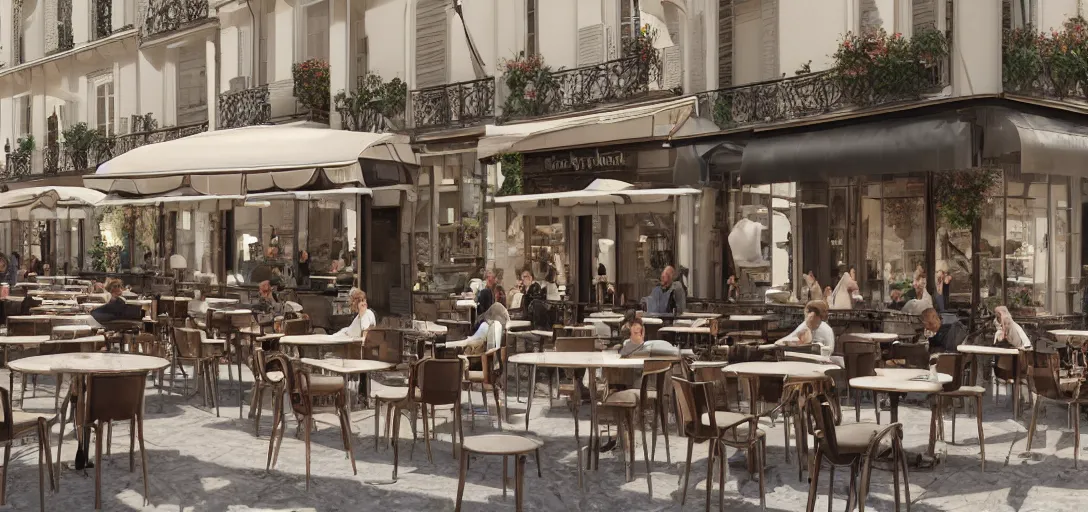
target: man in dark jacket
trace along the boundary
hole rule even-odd
[[[110,299],[107,303],[92,310],[90,314],[98,323],[104,325],[110,322],[121,320],[139,320],[143,318],[143,311],[139,306],[129,305],[122,299],[123,286],[120,280],[116,279],[111,279],[106,283],[105,288],[110,295]]]

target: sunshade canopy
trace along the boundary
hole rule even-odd
[[[386,133],[380,134],[290,125],[256,126],[207,132],[170,141],[147,145],[127,152],[101,165],[94,175],[83,178],[87,185],[98,190],[139,195],[154,195],[189,186],[201,194],[242,194],[249,192],[298,189],[322,182],[333,185],[364,184],[359,159],[371,159],[418,166],[418,158],[411,150],[407,136]]]
[[[1088,177],[1088,168],[1085,164],[1088,160],[1088,129],[1082,124],[1059,118],[999,107],[984,110],[985,126],[982,150],[984,158],[1000,158],[1019,155],[1020,173],[1050,174],[1080,177]]]
[[[20,220],[66,218],[84,218],[83,209],[95,206],[106,195],[98,191],[80,187],[46,186],[12,190],[0,194],[0,220]],[[59,216],[56,210],[64,210]]]
[[[484,159],[507,153],[526,153],[592,145],[611,145],[665,138],[671,135],[693,115],[697,102],[696,97],[687,97],[674,100],[630,107],[613,111],[542,121],[501,125],[487,125],[477,147],[477,158]]]
[[[677,196],[699,194],[699,190],[691,188],[638,189],[629,183],[617,180],[605,179],[596,179],[583,190],[549,193],[516,195],[496,197],[493,202],[497,205],[504,205],[519,209],[528,209],[539,206],[556,206],[562,208],[606,204],[645,204],[662,202]]]

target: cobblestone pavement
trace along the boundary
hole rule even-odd
[[[309,491],[305,488],[303,442],[292,437],[296,428],[292,418],[275,471],[264,471],[272,407],[265,405],[261,438],[254,437],[253,420],[238,418],[237,397],[223,375],[221,417],[199,406],[200,398],[168,394],[161,400],[155,389],[148,389],[146,429],[151,498],[145,505],[139,468],[131,474],[127,468],[128,424],[114,426],[112,456],[103,466],[103,502],[106,510],[283,511],[320,510],[453,510],[457,484],[457,464],[451,455],[449,411],[438,413],[438,439],[433,445],[434,464],[428,463],[422,441],[412,449],[410,429],[403,428],[399,481],[390,484],[392,451],[385,447],[375,450],[373,411],[360,409],[352,413],[352,431],[358,475],[354,476],[342,448],[335,415],[320,415],[313,439],[312,465],[313,483]],[[957,444],[937,443],[943,462],[934,470],[911,470],[910,491],[914,511],[1034,511],[1080,510],[1088,499],[1088,469],[1073,469],[1073,438],[1065,410],[1051,405],[1040,424],[1031,455],[1024,452],[1029,410],[1020,422],[1013,421],[1003,395],[999,407],[987,396],[985,410],[987,472],[981,472],[974,418],[961,413],[957,422]],[[504,423],[504,430],[544,441],[540,478],[531,456],[526,464],[526,510],[618,511],[704,509],[707,446],[696,445],[686,508],[680,506],[679,477],[687,440],[670,435],[671,464],[667,462],[664,441],[660,436],[652,472],[654,493],[649,498],[641,446],[637,447],[633,481],[626,482],[619,452],[602,454],[599,471],[587,472],[584,491],[578,488],[572,417],[562,401],[549,408],[542,387],[535,402],[528,432],[524,430],[524,406],[511,397],[509,423]],[[798,480],[796,462],[785,462],[782,423],[762,422],[768,434],[767,510],[803,511],[809,484]],[[472,460],[466,486],[464,510],[513,510],[513,495],[502,498],[502,458],[482,457]],[[8,484],[8,505],[17,511],[38,509],[37,453],[33,444],[14,447]],[[87,510],[94,506],[94,474],[65,469],[59,492],[46,495],[48,510]],[[759,510],[758,485],[742,467],[731,467],[726,483],[725,505],[728,510]],[[916,400],[901,407],[907,450],[917,453],[925,448],[930,413]],[[874,510],[892,510],[892,479],[889,473],[875,472],[868,507]],[[27,410],[48,411],[53,407],[52,379],[41,378],[36,398],[26,400]],[[845,508],[846,471],[836,472],[834,510]],[[496,426],[477,413],[474,433],[495,432]],[[63,453],[68,461],[76,451],[69,427]],[[825,469],[817,509],[826,510],[827,490]],[[588,407],[582,407],[580,432],[589,431]],[[871,406],[863,408],[863,421],[875,417]],[[848,422],[853,420],[853,408],[844,405]],[[466,435],[473,435],[466,415]]]

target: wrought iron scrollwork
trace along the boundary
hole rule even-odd
[[[508,100],[503,116],[507,118],[525,117],[591,109],[602,105],[625,102],[651,91],[651,83],[660,87],[662,75],[661,65],[654,59],[647,60],[636,56],[608,61],[600,64],[570,69],[563,69],[552,73],[543,90],[533,90],[533,112],[521,112],[510,106],[519,104]]]
[[[803,74],[791,77],[720,89],[698,94],[700,116],[712,120],[723,129],[767,123],[782,122],[821,115],[841,110],[866,108],[898,102],[916,100],[930,93],[938,92],[949,83],[947,60],[927,69],[925,83],[909,88],[893,87],[878,76],[868,83],[842,80],[834,70]]]
[[[222,93],[218,96],[217,117],[218,128],[235,128],[254,125],[267,124],[271,118],[271,108],[269,90],[267,84],[257,87],[236,91],[230,91]]]
[[[146,38],[181,29],[205,20],[209,17],[209,0],[150,0],[141,33],[142,38]]]
[[[411,91],[413,111],[414,128],[419,129],[445,128],[478,124],[495,116],[495,80],[491,77],[482,79],[456,83]]]

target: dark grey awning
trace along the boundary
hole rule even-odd
[[[742,184],[759,184],[800,181],[821,181],[836,177],[965,169],[971,166],[971,131],[969,123],[952,114],[948,116],[910,119],[898,119],[845,126],[803,133],[759,138],[749,141],[744,150],[740,168],[740,178]]]
[[[1079,177],[1088,177],[1088,131],[1088,127],[1061,119],[1033,114],[1006,108],[993,108],[987,110],[982,152],[984,158],[999,158],[1019,155],[1020,171],[1024,173],[1065,175]]]

